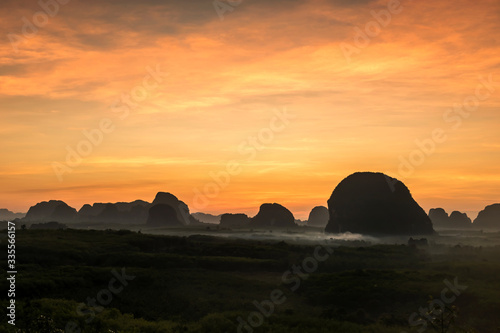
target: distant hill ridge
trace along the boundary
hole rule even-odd
[[[4,208],[0,208],[0,221],[4,221],[18,219],[25,217],[27,215],[24,213],[15,213],[9,210]]]
[[[462,213],[458,211],[454,211],[448,216],[447,212],[442,208],[434,208],[430,210],[428,214],[432,221],[434,226],[440,228],[468,228],[472,227],[472,220],[468,217],[466,213]]]
[[[489,205],[479,213],[473,224],[465,213],[454,211],[449,215],[441,208],[432,208],[427,215],[413,198],[408,188],[400,181],[382,173],[366,172],[357,172],[343,179],[335,188],[328,202],[328,207],[316,206],[311,211],[306,226],[325,228],[325,232],[336,233],[349,232],[367,234],[434,234],[433,225],[437,227],[467,227],[500,229],[500,204]],[[158,192],[151,203],[143,200],[137,200],[130,202],[102,203],[84,204],[78,211],[61,200],[52,200],[40,202],[30,208],[26,214],[12,212],[6,209],[0,209],[0,220],[8,220],[19,219],[23,222],[38,223],[51,222],[68,223],[103,223],[145,225],[157,227],[191,225],[210,223],[228,227],[247,227],[254,228],[293,227],[297,226],[293,213],[285,207],[277,203],[265,203],[260,206],[259,211],[253,218],[243,214],[227,214],[215,215],[199,212],[191,214],[188,205],[169,192]]]

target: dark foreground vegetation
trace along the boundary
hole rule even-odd
[[[331,248],[275,242],[239,240],[197,235],[186,237],[148,235],[127,231],[17,230],[16,327],[9,326],[5,317],[0,326],[0,332],[154,332],[383,332],[499,332],[500,292],[500,246],[480,247],[432,245],[420,248],[403,245],[344,246]],[[1,280],[2,291],[8,290],[6,278]],[[6,268],[7,263],[4,255],[0,264]],[[4,309],[9,305],[3,299],[1,305]]]

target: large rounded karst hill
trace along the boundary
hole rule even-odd
[[[342,233],[347,232],[377,235],[428,235],[434,233],[432,222],[426,213],[413,198],[407,187],[400,181],[382,173],[364,172],[358,172],[347,177],[338,184],[328,201],[329,221],[325,229],[326,232],[335,233]]]

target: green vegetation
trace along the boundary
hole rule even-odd
[[[262,316],[262,324],[254,328],[254,332],[395,332],[417,332],[424,324],[411,326],[408,321],[411,314],[422,308],[425,315],[433,316],[433,299],[440,299],[447,280],[453,283],[456,276],[459,284],[467,286],[434,321],[426,320],[427,332],[498,332],[497,315],[500,311],[500,247],[456,247],[435,245],[422,249],[400,245],[340,246],[310,274],[301,276],[291,274],[296,280],[282,278],[293,265],[302,265],[305,259],[313,256],[316,246],[264,241],[251,241],[196,235],[187,237],[149,235],[126,231],[67,230],[17,230],[16,329],[3,320],[0,326],[0,332],[61,332],[72,325],[86,332],[238,332],[238,318],[248,323],[252,312],[258,311],[253,302],[266,302],[274,290],[280,290],[285,301],[275,305],[268,317]],[[103,300],[112,295],[108,304],[94,308],[84,304],[100,295]],[[116,274],[124,273],[131,278],[123,284],[117,283]],[[0,283],[3,291],[9,289],[4,278]],[[9,305],[2,299],[1,305],[4,309]],[[0,264],[7,267],[5,255]],[[115,293],[108,292],[112,288],[121,290]],[[243,327],[240,332],[251,332]]]

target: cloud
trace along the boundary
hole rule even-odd
[[[231,158],[238,158],[237,145],[267,125],[273,109],[289,106],[298,116],[292,127],[282,132],[268,149],[262,152],[244,175],[234,180],[233,187],[212,203],[219,208],[235,199],[233,193],[241,194],[242,207],[256,200],[251,193],[275,188],[285,202],[296,189],[308,195],[301,207],[331,191],[337,180],[355,170],[376,168],[397,171],[398,155],[410,153],[417,138],[425,138],[434,127],[450,125],[442,121],[443,112],[473,93],[479,77],[491,74],[500,82],[499,2],[495,0],[474,1],[402,2],[404,9],[347,64],[339,46],[341,42],[352,42],[358,27],[362,29],[372,20],[371,11],[385,9],[387,1],[307,0],[244,0],[220,20],[210,0],[177,1],[171,0],[144,0],[71,1],[34,36],[19,44],[19,53],[14,53],[5,33],[22,33],[22,17],[31,18],[40,8],[35,1],[4,0],[0,9],[0,28],[4,33],[0,48],[0,116],[3,126],[1,133],[3,158],[10,163],[3,165],[6,186],[19,190],[18,200],[23,201],[22,192],[30,188],[47,189],[58,187],[49,162],[64,159],[67,145],[74,146],[83,138],[82,130],[95,128],[105,116],[116,122],[116,129],[68,179],[64,194],[80,204],[85,193],[70,193],[90,180],[99,196],[118,196],[109,189],[99,190],[99,183],[120,187],[122,183],[134,183],[131,196],[152,192],[152,186],[139,182],[153,176],[170,185],[172,191],[190,197],[193,187],[203,185],[209,173]],[[482,145],[500,140],[497,132],[499,97],[495,92],[464,124],[422,169],[423,175],[445,174],[450,162],[463,174],[470,168],[470,180],[490,173],[478,164],[499,165],[495,147]],[[171,75],[122,121],[110,111],[110,105],[123,94],[129,94],[141,84],[147,72],[146,67],[158,65]],[[429,196],[428,181],[417,178],[414,190]],[[12,198],[0,195],[1,202],[14,202]],[[28,197],[36,202],[41,191]],[[478,161],[476,166],[465,164],[469,161]],[[491,194],[493,190],[483,187],[484,192]],[[83,189],[93,196],[93,189]]]
[[[379,0],[328,0],[328,2],[336,6],[349,7],[356,7],[369,5],[380,2]]]

